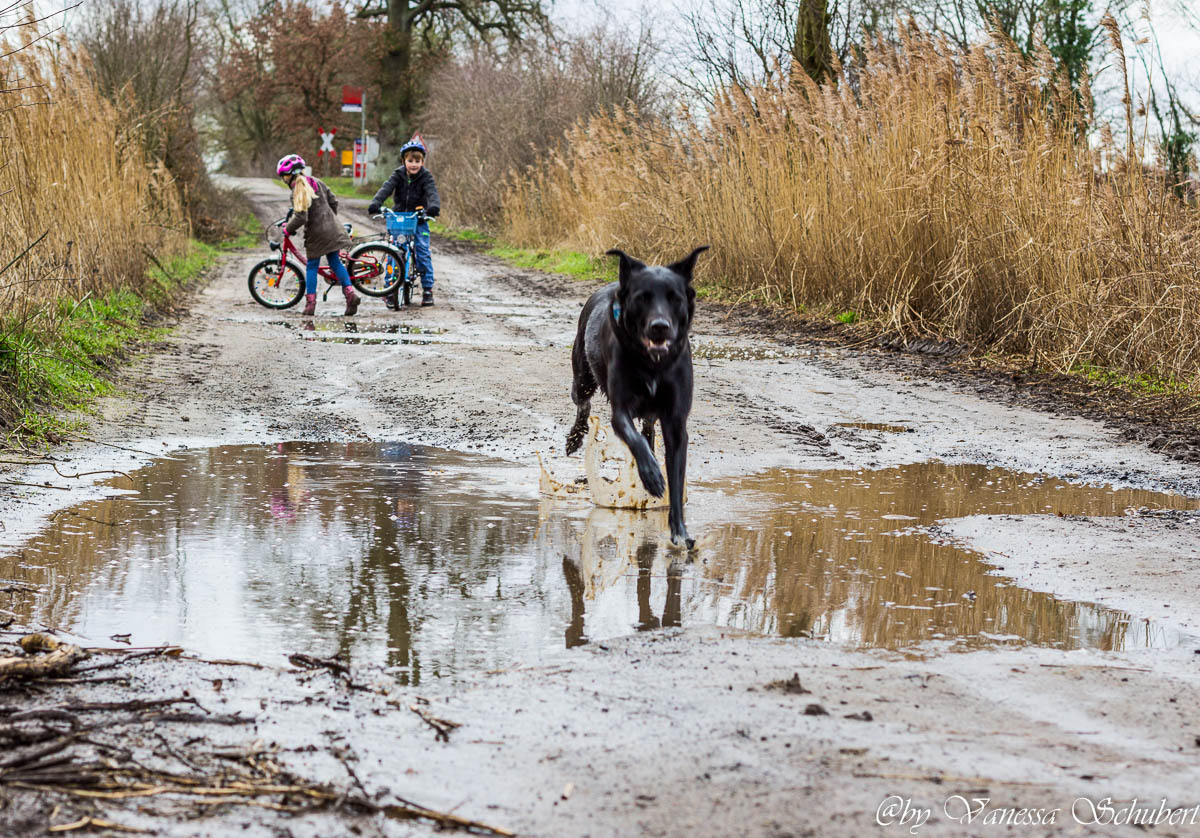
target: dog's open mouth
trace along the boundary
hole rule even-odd
[[[670,350],[670,339],[664,339],[660,341],[655,341],[649,338],[643,338],[643,343],[648,353],[652,356],[659,356],[664,355]]]

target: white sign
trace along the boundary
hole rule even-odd
[[[333,141],[335,136],[335,132],[318,132],[321,139],[321,145],[318,153],[326,153],[333,154],[334,152]]]

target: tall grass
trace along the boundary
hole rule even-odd
[[[702,261],[700,280],[725,295],[827,314],[851,310],[891,333],[956,339],[995,350],[1035,356],[1041,364],[1064,370],[1084,363],[1141,375],[1196,393],[1200,342],[1199,220],[1195,210],[1173,199],[1166,183],[1110,143],[1090,145],[1082,126],[1095,124],[1086,87],[1079,96],[1056,75],[1049,55],[1026,62],[1012,45],[993,40],[963,54],[931,36],[907,32],[897,44],[869,43],[854,67],[840,68],[838,85],[817,87],[801,74],[770,87],[725,93],[702,119],[672,125],[642,122],[620,114],[573,127],[562,152],[508,182],[503,215],[506,238],[529,247],[567,247],[595,253],[617,245],[647,259],[677,258],[701,242],[715,245],[711,258]]]
[[[187,244],[188,232],[175,185],[163,166],[147,159],[138,135],[146,126],[133,122],[96,91],[79,57],[72,56],[63,44],[49,40],[35,41],[37,33],[32,26],[17,30],[20,42],[7,44],[1,52],[13,52],[0,60],[0,218],[0,423],[24,410],[19,392],[20,371],[30,363],[30,335],[50,335],[80,301],[100,299],[117,288],[142,296],[154,282],[147,269],[152,257],[166,263]]]

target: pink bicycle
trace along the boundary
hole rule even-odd
[[[280,254],[259,262],[250,271],[248,281],[249,293],[260,305],[275,310],[284,310],[294,306],[304,298],[306,274],[304,266],[305,259],[285,229],[286,217],[268,226],[267,235],[270,248]],[[372,241],[355,247],[348,252],[339,253],[349,273],[352,285],[365,296],[382,297],[392,292],[401,281],[404,258],[396,248],[383,241]],[[324,297],[339,283],[330,266],[321,265],[317,273],[327,284]],[[271,237],[275,230],[281,230],[281,240],[275,241]],[[348,234],[352,225],[344,224]]]

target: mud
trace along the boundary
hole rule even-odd
[[[437,245],[438,306],[392,314],[370,301],[352,321],[323,304],[312,329],[341,338],[463,337],[439,343],[372,344],[302,340],[298,314],[269,312],[249,301],[244,279],[259,250],[230,255],[170,339],[124,372],[128,396],[106,402],[86,444],[63,453],[62,470],[197,471],[201,450],[221,450],[240,464],[215,483],[163,476],[158,500],[138,500],[122,477],[83,486],[38,466],[21,477],[71,486],[71,491],[12,489],[0,505],[5,585],[0,617],[89,633],[88,644],[122,648],[133,633],[256,663],[246,667],[183,656],[127,660],[112,671],[122,682],[48,684],[2,694],[4,708],[187,694],[209,712],[249,720],[227,725],[163,720],[134,724],[110,742],[140,763],[204,773],[222,749],[266,748],[287,775],[343,791],[343,801],[285,815],[253,804],[210,806],[181,792],[110,801],[0,784],[0,825],[13,834],[36,834],[88,814],[166,834],[426,834],[431,821],[402,821],[344,802],[409,800],[532,835],[811,835],[913,834],[883,806],[893,796],[932,813],[918,834],[1141,834],[1135,826],[1088,822],[1085,802],[1128,799],[1196,806],[1200,694],[1195,565],[1200,480],[1195,468],[1039,395],[1032,410],[997,383],[866,351],[772,335],[780,325],[702,304],[696,344],[723,348],[697,360],[697,402],[691,422],[689,524],[702,543],[692,560],[667,550],[656,514],[624,515],[537,502],[538,451],[569,481],[582,467],[559,454],[569,419],[569,342],[588,285],[511,270],[459,246]],[[390,531],[393,494],[354,489],[388,482],[374,453],[396,443],[440,449],[428,483],[411,493],[430,538]],[[1059,813],[1051,824],[966,826],[947,803],[956,796]],[[285,517],[291,451],[326,485]],[[288,665],[297,652],[322,658],[344,651],[350,676]],[[281,193],[269,183],[247,183],[266,219],[280,215]],[[418,613],[430,629],[401,657],[397,623]],[[102,509],[137,511],[137,530],[80,520]],[[114,610],[157,601],[167,616],[153,636],[150,618]],[[412,706],[461,724],[444,742]],[[1198,824],[1161,824],[1155,834],[1195,834]],[[392,597],[401,570],[420,595]],[[358,596],[360,636],[342,630]],[[263,467],[252,480],[243,467],[254,449]],[[387,332],[395,323],[433,332]],[[388,546],[412,548],[388,563]],[[439,497],[461,505],[434,513]]]

